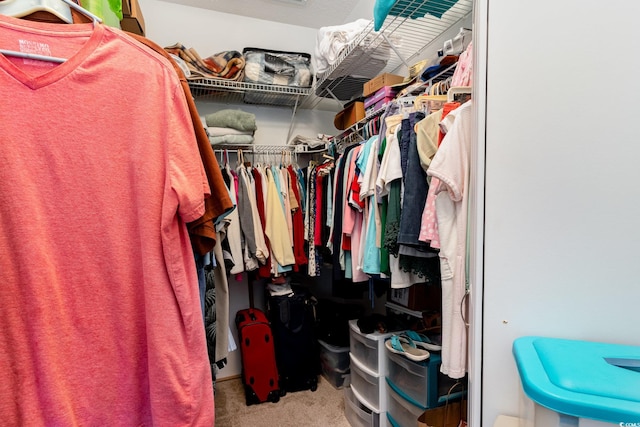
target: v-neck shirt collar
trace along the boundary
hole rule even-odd
[[[28,73],[15,64],[5,56],[0,53],[0,69],[22,84],[34,90],[42,88],[58,81],[74,71],[93,53],[103,37],[105,31],[104,24],[59,24],[36,22],[0,15],[0,31],[15,31],[27,34],[41,35],[58,39],[57,43],[64,43],[64,38],[89,37],[65,62],[56,65],[47,71],[36,75]]]

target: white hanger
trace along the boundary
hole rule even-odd
[[[5,0],[0,3],[0,14],[11,16],[18,18],[24,17],[36,12],[41,11],[47,12],[57,17],[64,22],[69,23],[73,23],[73,20],[71,12],[71,7],[65,3],[59,0]]]
[[[452,87],[448,90],[447,97],[447,101],[450,102],[455,101],[455,95],[458,94],[472,94],[472,87],[468,86],[455,86],[457,87]]]
[[[73,19],[71,13],[72,8],[92,19],[94,26],[103,21],[100,18],[70,0],[5,0],[0,2],[0,14],[20,18],[31,14],[38,11],[44,11],[52,14],[59,18],[63,21],[69,23],[73,23]],[[2,49],[0,49],[0,54],[29,59],[33,59],[58,63],[66,62],[65,58],[56,57]]]

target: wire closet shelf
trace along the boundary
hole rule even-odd
[[[465,20],[472,14],[473,0],[459,0],[442,14],[441,18],[430,15],[415,18],[415,11],[421,10],[430,0],[405,0],[401,2],[404,11],[398,14],[410,16],[387,16],[379,32],[374,31],[374,22],[370,23],[350,45],[342,52],[337,61],[323,73],[318,75],[314,87],[316,96],[306,98],[300,108],[315,108],[322,98],[333,97],[333,93],[353,93],[355,97],[361,92],[362,84],[359,80],[354,81],[351,77],[361,75],[363,70],[367,70],[368,55],[359,55],[363,52],[370,52],[379,49],[390,49],[388,61],[382,69],[378,69],[376,74],[389,73],[399,73],[404,65],[407,69],[420,60],[424,51],[434,42],[441,46],[444,41],[438,37],[451,28],[462,27]]]
[[[349,46],[342,52],[337,61],[324,72],[317,75],[313,87],[298,87],[251,83],[231,80],[206,78],[189,80],[189,84],[193,97],[197,99],[225,102],[256,104],[311,109],[315,109],[324,98],[336,98],[331,95],[342,91],[356,96],[362,90],[362,81],[370,78],[351,80],[350,76],[359,76],[364,69],[372,76],[383,73],[398,73],[403,66],[408,68],[420,59],[424,50],[434,42],[444,42],[436,39],[444,32],[451,28],[461,26],[463,21],[472,13],[473,0],[459,0],[438,18],[429,14],[416,18],[414,11],[420,11],[430,0],[403,0],[401,3],[403,10],[398,14],[410,16],[387,16],[379,32],[374,31],[374,25],[372,21]],[[389,50],[389,59],[382,65],[373,70],[369,53],[378,49]]]
[[[298,103],[301,97],[305,97],[310,94],[311,88],[288,86],[269,85],[221,79],[202,78],[200,79],[189,80],[189,85],[193,97],[197,99],[244,103],[244,95],[248,93],[253,94],[251,104],[283,105],[289,107]]]

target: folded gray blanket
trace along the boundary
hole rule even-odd
[[[220,136],[210,136],[209,138],[211,145],[222,144],[239,144],[237,145],[246,144],[252,144],[254,141],[254,137],[250,135],[224,135]]]
[[[243,131],[231,128],[225,127],[207,127],[206,129],[209,136],[213,136],[236,135],[249,135],[253,136],[255,131]]]
[[[255,115],[241,110],[229,109],[225,109],[214,113],[209,114],[205,116],[207,126],[212,127],[226,127],[236,129],[242,131],[253,131],[257,130],[255,119]]]

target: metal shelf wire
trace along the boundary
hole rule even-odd
[[[378,74],[387,73],[398,73],[403,66],[408,67],[422,58],[423,52],[433,43],[443,43],[437,38],[443,33],[451,28],[462,26],[463,21],[471,15],[473,6],[473,0],[459,0],[439,18],[429,15],[415,18],[388,15],[379,32],[374,31],[372,22],[363,31],[343,52],[338,59],[325,73],[318,75],[314,87],[316,96],[306,98],[300,108],[313,108],[324,97],[333,97],[331,93],[339,93],[352,92],[352,98],[360,96],[362,87],[355,84],[352,76],[359,76],[362,69],[367,67],[369,55],[361,55],[362,51],[367,52],[377,49],[390,47],[392,51],[384,68],[380,70]],[[407,11],[419,10],[429,0],[408,0],[404,2]]]
[[[197,99],[204,100],[258,104],[262,104],[291,107],[298,104],[300,100],[310,94],[311,88],[250,83],[221,79],[205,79],[189,80],[189,85],[193,97]]]
[[[367,112],[366,116],[346,129],[338,135],[334,136],[331,140],[338,148],[338,152],[342,152],[347,147],[355,143],[365,140],[360,133],[369,121],[378,116],[382,115],[387,110],[387,104],[384,104],[381,108]],[[433,84],[451,77],[455,71],[456,63],[443,70],[437,75],[426,81],[421,83],[417,83],[404,89],[401,93],[402,97],[410,96],[416,94],[422,93]]]
[[[308,88],[249,83],[220,79],[196,79],[188,82],[195,99],[235,103],[263,104],[277,106],[310,109],[316,109],[324,98],[332,98],[343,101],[360,96],[363,82],[369,79],[366,75],[386,73],[399,73],[403,66],[408,67],[419,60],[424,51],[433,43],[441,43],[438,37],[452,27],[461,26],[463,21],[472,14],[473,0],[459,0],[439,18],[429,15],[417,18],[388,15],[379,32],[374,31],[372,21],[342,53],[336,62],[325,72],[318,75],[313,87]],[[407,13],[399,13],[411,15],[412,11],[419,10],[430,0],[405,0],[403,4]],[[380,53],[389,50],[388,60],[382,64],[378,61],[372,61],[372,55],[379,59]],[[334,94],[341,94],[339,99]]]

